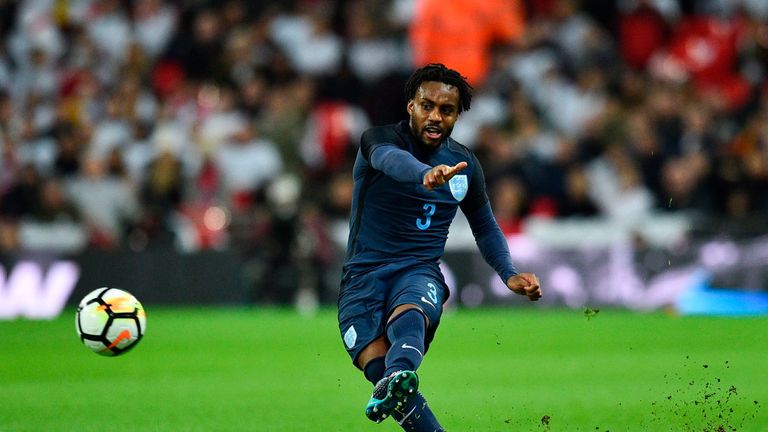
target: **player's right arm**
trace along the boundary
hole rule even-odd
[[[384,144],[376,147],[371,153],[369,160],[373,168],[400,182],[413,183],[422,183],[424,178],[432,169],[432,167],[419,161],[412,154],[393,145],[388,145]]]
[[[400,182],[415,183],[422,183],[429,191],[446,183],[461,170],[467,167],[467,162],[461,162],[453,166],[443,165],[432,167],[419,161],[414,155],[395,144],[399,137],[383,128],[374,128],[363,134],[361,141],[361,149],[364,157],[370,162],[372,167]]]

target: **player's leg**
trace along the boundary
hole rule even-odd
[[[411,432],[443,432],[445,431],[438,421],[421,392],[417,390],[417,393],[409,398],[405,406],[396,409],[391,416],[401,427],[404,431]]]
[[[384,377],[386,357],[390,345],[386,335],[388,318],[396,318],[397,303],[406,304],[408,299],[412,300],[411,304],[424,301],[431,313],[432,324],[427,330],[425,346],[421,352],[425,352],[430,341],[433,337],[442,307],[443,296],[439,291],[436,298],[434,284],[426,283],[427,291],[411,290],[411,296],[402,296],[404,285],[398,282],[402,277],[390,277],[394,271],[398,276],[410,273],[399,268],[387,268],[354,277],[346,282],[339,299],[339,327],[348,353],[357,367],[364,371],[367,379],[376,385],[369,406],[372,401],[385,399],[390,391],[390,379],[385,380],[385,385],[378,385]],[[387,410],[405,431],[443,431],[420,392],[415,392],[408,398],[399,399],[404,403],[399,412],[391,403],[392,397],[388,401]],[[416,389],[409,374],[405,389]],[[404,382],[398,378],[393,387],[402,391],[404,387],[397,387]],[[381,421],[384,417],[374,416],[373,421]],[[431,278],[441,277],[438,270],[436,276],[433,272]],[[392,296],[391,286],[397,292]],[[426,325],[428,320],[420,318]]]
[[[385,359],[386,368],[385,375],[389,375],[395,372],[404,370],[409,371],[416,371],[422,362],[426,343],[426,332],[429,322],[428,318],[419,306],[412,304],[403,304],[396,307],[389,317],[386,328],[386,336],[390,346]]]
[[[385,365],[389,344],[385,336],[381,336],[363,349],[358,357],[358,364],[363,371],[367,379],[374,384],[374,389],[365,409],[366,416],[371,420],[378,423],[390,416],[398,408],[404,407],[410,397],[415,395],[418,389],[418,378],[415,372],[410,370],[399,370],[395,373],[385,374]]]
[[[388,322],[387,329],[387,336],[391,344],[385,360],[385,376],[405,368],[415,371],[420,365],[427,346],[427,330],[429,326],[429,319],[420,307],[410,304],[406,304],[396,307]],[[405,431],[418,432],[436,432],[444,430],[434,415],[422,393],[417,391],[417,393],[409,397],[405,404],[394,411],[391,415]]]
[[[347,280],[339,296],[338,315],[341,335],[348,352],[356,366],[364,370],[372,358],[385,357],[389,346],[385,334],[385,327],[389,313],[386,300],[389,283],[393,269],[383,268]],[[408,395],[416,392],[418,380],[414,372],[399,374],[384,380],[377,384],[366,408],[366,414],[371,420],[379,422],[388,417],[395,408],[405,402]]]
[[[438,432],[444,430],[435,417],[423,395],[419,391],[409,396],[402,406],[391,411],[389,415],[401,426],[404,431],[415,432]],[[377,399],[384,399],[385,384],[389,384],[388,380],[384,378],[386,369],[385,360],[388,344],[385,338],[381,337],[362,350],[358,358],[358,365],[364,372],[366,378],[375,386],[372,398]]]
[[[448,292],[438,266],[424,265],[416,265],[399,272],[399,277],[395,280],[387,301],[390,310],[385,333],[390,344],[385,361],[385,376],[402,369],[410,369],[414,371],[418,368],[433,339],[441,318],[443,306]],[[431,432],[443,430],[420,391],[408,398],[406,403],[391,413],[405,431]]]
[[[416,371],[422,361],[425,348],[425,342],[427,323],[428,319],[418,306],[413,304],[402,304],[394,307],[388,318],[385,333],[389,348],[386,352],[384,377],[377,383],[366,407],[366,416],[373,421],[380,422],[389,416],[395,409],[404,407],[410,397],[415,395],[418,390],[418,378]],[[374,350],[370,346],[363,350],[366,355],[369,349]]]
[[[447,295],[447,289],[439,269],[436,265],[424,264],[417,264],[401,270],[393,280],[393,284],[386,300],[389,313],[387,318],[386,335],[390,345],[386,358],[386,376],[398,370],[407,370],[416,371],[420,365],[439,324],[442,313],[443,304]]]

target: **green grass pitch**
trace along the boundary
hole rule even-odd
[[[768,431],[768,318],[677,317],[665,314],[604,310],[595,315],[568,309],[500,308],[446,312],[435,342],[420,369],[422,389],[448,431]],[[325,309],[310,318],[282,309],[167,308],[147,307],[148,333],[135,350],[119,358],[105,358],[89,352],[76,337],[72,309],[51,322],[0,321],[0,431],[95,431],[112,430],[169,431],[400,431],[390,419],[378,426],[367,421],[363,412],[371,387],[351,365],[343,349],[335,321],[335,310]]]

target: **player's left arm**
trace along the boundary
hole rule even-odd
[[[473,155],[474,168],[470,182],[468,194],[461,203],[461,207],[469,223],[481,254],[485,260],[503,280],[509,289],[517,294],[527,296],[530,301],[537,301],[542,295],[539,279],[534,273],[520,273],[512,262],[506,239],[494,217],[485,189],[485,181],[483,173],[478,161]]]

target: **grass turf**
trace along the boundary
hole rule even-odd
[[[436,340],[419,371],[424,392],[447,431],[760,431],[768,430],[768,330],[768,318],[675,317],[660,313],[644,314],[609,309],[589,317],[580,311],[559,309],[482,309],[446,313]],[[49,322],[14,321],[0,323],[0,431],[94,431],[109,430],[180,431],[400,431],[390,419],[378,426],[367,421],[363,412],[371,387],[349,363],[338,334],[334,310],[327,309],[310,318],[280,309],[168,308],[148,307],[148,334],[134,350],[118,358],[105,358],[89,352],[75,337],[73,310]]]

